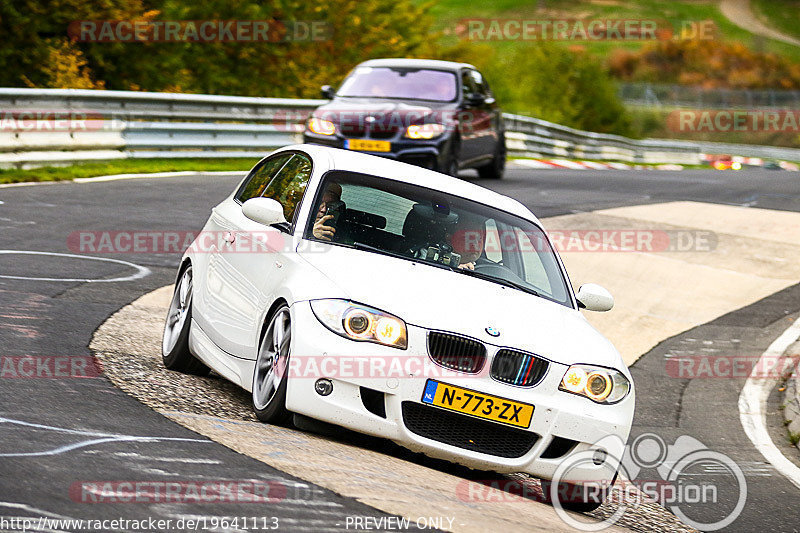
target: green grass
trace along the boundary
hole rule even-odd
[[[437,20],[437,29],[443,32],[442,43],[451,45],[457,41],[454,32],[459,20],[469,18],[529,19],[533,20],[552,19],[642,19],[668,22],[675,32],[679,32],[684,22],[712,20],[716,26],[718,38],[724,41],[739,42],[752,49],[784,55],[795,61],[800,61],[800,48],[752,34],[728,21],[720,12],[717,0],[678,0],[666,2],[659,0],[530,0],[497,0],[493,2],[477,3],[467,0],[441,0],[431,7],[431,13]],[[602,57],[607,57],[613,49],[622,48],[634,50],[642,46],[643,41],[565,41],[566,46],[578,45]],[[798,1],[761,0],[761,3],[771,5],[770,12],[787,25],[793,25],[795,35],[800,31],[796,20],[800,9]],[[483,41],[501,51],[512,47],[525,47],[530,42],[519,40]],[[421,4],[427,0],[417,0]]]
[[[797,433],[789,432],[789,439],[791,443],[791,444],[796,445],[800,442],[800,433]]]
[[[789,36],[800,39],[800,0],[753,0],[751,3],[752,10],[767,24],[777,30]]]
[[[0,169],[0,183],[10,183],[52,181],[58,181],[115,174],[179,171],[237,171],[248,170],[256,163],[258,159],[242,158],[221,158],[217,159],[199,158],[181,158],[177,159],[138,160],[134,159],[103,161],[82,163],[60,167],[44,167],[29,169]]]

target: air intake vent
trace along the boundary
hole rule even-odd
[[[423,437],[461,448],[499,457],[510,458],[518,458],[528,453],[539,438],[538,434],[532,432],[506,426],[492,422],[480,420],[469,416],[451,412],[417,403],[407,401],[402,403],[403,421],[407,428],[412,432]]]
[[[428,351],[431,358],[440,365],[450,369],[468,373],[477,373],[482,369],[486,359],[486,348],[482,342],[466,337],[448,333],[432,331],[428,333]]]
[[[549,366],[549,362],[534,355],[510,349],[500,349],[494,357],[491,369],[491,376],[496,380],[514,385],[527,387],[535,385],[543,378],[546,373]]]

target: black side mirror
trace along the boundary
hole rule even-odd
[[[327,99],[331,99],[335,96],[335,92],[333,88],[329,85],[323,85],[321,88],[321,93],[323,98]]]
[[[466,99],[467,103],[474,106],[478,106],[482,105],[486,102],[486,98],[482,94],[478,93],[472,93]]]

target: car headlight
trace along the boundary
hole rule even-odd
[[[440,136],[446,129],[443,124],[433,123],[428,124],[414,125],[408,126],[405,135],[405,137],[412,139],[431,139]]]
[[[630,381],[619,371],[607,368],[590,365],[581,364],[570,366],[563,377],[559,386],[559,390],[587,397],[597,403],[615,403],[623,399],[629,391],[631,386]]]
[[[308,129],[314,133],[322,135],[333,135],[335,132],[335,126],[333,122],[315,117],[311,117],[308,121]]]
[[[341,299],[323,299],[310,301],[312,311],[318,320],[326,327],[336,333],[351,340],[373,342],[402,349],[407,349],[407,335],[406,324],[402,319],[390,314],[364,305]]]

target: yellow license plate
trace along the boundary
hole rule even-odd
[[[528,429],[532,418],[534,406],[446,384],[432,380],[428,380],[423,395],[422,402],[431,405],[489,420]]]
[[[349,139],[345,141],[345,148],[352,150],[378,152],[389,152],[391,149],[391,143],[388,141],[371,140]]]

